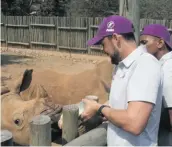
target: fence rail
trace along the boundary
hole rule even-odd
[[[2,45],[4,43],[8,46],[12,46],[17,45],[21,47],[23,46],[28,48],[32,48],[41,49],[39,48],[50,50],[72,50],[92,54],[104,54],[102,51],[100,46],[96,46],[88,47],[86,44],[87,40],[91,38],[96,34],[97,30],[99,24],[103,18],[99,17],[94,18],[84,17],[50,17],[28,16],[3,16],[2,14],[1,19],[1,40]],[[162,20],[144,19],[140,19],[140,28],[148,24],[157,23],[162,24],[169,28],[169,32],[171,33],[171,41],[172,39],[172,20]]]

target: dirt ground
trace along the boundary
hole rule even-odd
[[[6,85],[10,86],[14,79],[18,76],[26,69],[32,69],[36,72],[42,73],[46,71],[47,72],[51,71],[50,72],[50,77],[52,76],[53,77],[52,73],[56,73],[60,74],[62,73],[67,75],[78,74],[82,72],[87,71],[91,69],[94,69],[96,65],[103,61],[107,61],[111,62],[107,56],[97,56],[81,54],[72,54],[59,52],[51,51],[44,51],[32,50],[24,49],[12,48],[8,48],[8,50],[4,48],[1,48],[1,86]]]

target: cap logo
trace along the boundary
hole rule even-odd
[[[107,23],[107,27],[106,32],[114,32],[115,23],[112,21],[111,21]]]

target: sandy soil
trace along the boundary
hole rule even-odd
[[[96,56],[81,54],[74,54],[64,53],[52,51],[42,51],[23,49],[13,48],[9,48],[7,51],[5,48],[1,48],[1,86],[4,85],[8,85],[9,88],[14,79],[22,73],[26,69],[33,69],[35,72],[42,73],[42,78],[45,73],[46,77],[48,75],[51,77],[55,76],[55,73],[61,74],[70,75],[78,74],[82,72],[86,72],[95,68],[97,64],[98,64],[103,61],[107,61],[111,62],[107,56]],[[40,79],[39,81],[43,80],[44,79]],[[84,75],[82,74],[82,75],[84,79]],[[105,70],[107,69],[103,69],[101,70]],[[78,77],[81,78],[82,80],[82,77]],[[111,74],[110,72],[109,75]]]

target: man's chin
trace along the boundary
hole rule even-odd
[[[118,65],[119,61],[115,58],[111,56],[110,55],[111,61],[111,63],[117,65]]]

